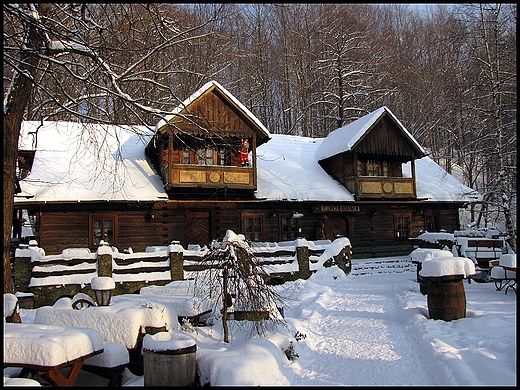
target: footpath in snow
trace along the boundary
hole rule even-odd
[[[423,385],[468,386],[488,385],[516,386],[516,294],[511,290],[507,295],[502,291],[496,291],[494,283],[480,283],[464,281],[466,300],[466,318],[453,321],[431,320],[428,313],[427,296],[420,294],[415,269],[393,263],[398,258],[390,258],[390,264],[382,259],[382,268],[372,267],[378,260],[357,265],[348,277],[335,272],[333,267],[328,271],[324,270],[306,280],[299,280],[279,290],[290,306],[284,315],[292,327],[307,336],[294,345],[299,357],[287,365],[292,374],[287,376],[291,385],[338,385],[367,386],[382,385],[419,386]]]
[[[297,343],[299,358],[290,366],[295,374],[290,384],[297,385],[428,385],[435,382],[431,372],[423,364],[424,357],[421,350],[409,329],[394,287],[404,278],[402,274],[372,274],[374,275],[350,276],[341,282],[325,275],[319,281],[315,278],[308,281],[295,282],[293,288],[287,291],[285,297],[288,302],[297,301],[297,306],[292,307],[286,314],[286,320],[307,337]],[[407,272],[407,277],[414,277],[413,273]]]

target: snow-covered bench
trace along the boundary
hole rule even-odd
[[[456,243],[460,256],[466,257],[472,259],[477,267],[477,280],[489,281],[490,277],[490,261],[499,259],[503,252],[504,243],[503,240],[495,239],[468,237],[456,237]]]
[[[516,254],[505,254],[500,257],[499,263],[491,268],[491,278],[494,282],[497,291],[502,291],[505,287],[505,293],[507,294],[508,289],[511,288],[516,292]]]
[[[108,342],[104,341],[103,346],[104,352],[86,359],[82,367],[83,370],[99,375],[110,380],[109,381],[108,386],[116,386],[120,387],[122,384],[123,372],[125,368],[129,363],[129,353],[126,347],[122,344],[118,342]]]

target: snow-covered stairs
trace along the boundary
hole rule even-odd
[[[351,275],[361,275],[372,274],[391,273],[416,272],[416,265],[412,263],[409,256],[399,256],[395,257],[362,259],[352,259],[352,266]]]

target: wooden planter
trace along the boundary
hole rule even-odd
[[[233,319],[239,321],[243,320],[256,321],[260,321],[269,319],[269,311],[234,311]]]

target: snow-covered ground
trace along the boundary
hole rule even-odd
[[[429,319],[427,297],[421,294],[413,267],[404,268],[393,273],[343,274],[336,266],[320,270],[309,279],[286,283],[276,287],[286,304],[284,313],[287,326],[267,329],[266,338],[250,337],[251,323],[246,321],[230,321],[230,343],[224,343],[221,321],[216,320],[212,326],[185,328],[196,341],[197,349],[196,354],[200,384],[251,386],[255,385],[334,386],[340,385],[365,386],[481,385],[516,386],[516,295],[514,291],[496,291],[493,283],[464,282],[467,304],[466,318],[449,322]],[[126,371],[123,386],[144,386],[143,377],[135,376]],[[85,385],[91,378],[82,373],[76,383],[77,386]],[[23,310],[23,317],[30,321],[30,311]]]

